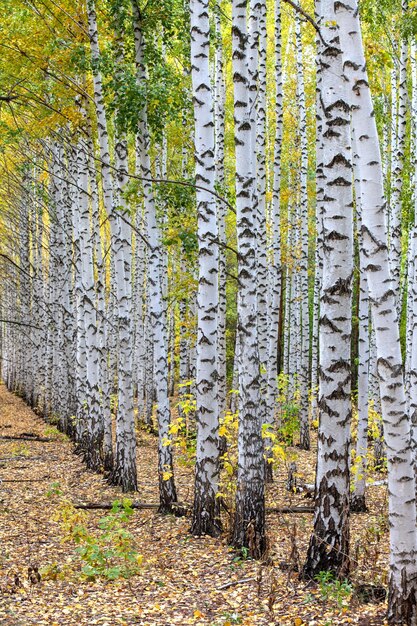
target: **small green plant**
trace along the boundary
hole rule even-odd
[[[222,446],[224,451],[221,457],[222,472],[217,497],[221,500],[224,507],[228,514],[225,520],[225,533],[231,532],[231,526],[234,515],[235,507],[236,484],[238,466],[237,462],[238,458],[237,444],[238,426],[238,412],[227,411],[220,419],[219,436],[226,445]]]
[[[59,416],[56,415],[56,414],[52,414],[48,416],[48,421],[50,425],[54,426],[59,424]]]
[[[22,443],[18,443],[18,444],[13,445],[11,449],[11,456],[13,457],[17,457],[21,456],[26,457],[30,456],[31,453],[29,448],[26,444]]]
[[[121,578],[129,578],[139,572],[143,557],[139,554],[133,535],[124,527],[133,513],[131,500],[125,499],[121,501],[114,501],[109,514],[99,520],[98,524],[99,530],[95,532],[88,529],[86,523],[87,517],[85,512],[77,509],[70,503],[65,501],[61,505],[55,518],[59,522],[64,533],[63,541],[72,541],[77,545],[76,552],[82,562],[81,572],[84,577],[88,579],[102,578],[110,580]]]
[[[309,593],[308,593],[304,596],[303,600],[303,604],[309,605],[309,604],[313,603],[315,598],[314,598],[313,594]]]
[[[118,403],[118,395],[116,394],[111,394],[110,397],[110,408],[112,413],[117,413]]]
[[[62,441],[67,439],[66,435],[60,431],[59,432],[58,428],[52,425],[50,425],[44,429],[43,433],[45,437],[49,437],[57,440],[61,440]]]
[[[289,402],[282,405],[281,409],[283,417],[281,425],[278,432],[282,441],[291,446],[294,445],[294,440],[300,428],[299,417],[299,405],[294,402]]]
[[[225,619],[224,625],[223,626],[227,624],[241,624],[242,622],[242,617],[241,617],[235,612],[231,613],[224,613],[223,616]]]
[[[382,416],[374,410],[374,401],[370,399],[368,413],[368,443],[366,454],[361,456],[356,453],[356,445],[353,445],[351,451],[351,475],[352,479],[351,489],[353,492],[355,480],[363,477],[360,472],[365,469],[367,476],[367,483],[372,484],[374,480],[374,474],[379,472],[386,473],[387,469],[387,462],[386,455],[376,455],[377,448],[383,451],[384,445],[382,431]],[[357,434],[358,414],[355,408],[352,413],[352,434],[354,443],[356,442]]]
[[[278,391],[277,401],[279,409],[278,412],[278,424],[279,422],[278,435],[279,439],[287,445],[292,446],[296,435],[299,431],[299,414],[300,394],[299,383],[296,376],[293,378],[281,372],[277,379]]]
[[[196,400],[195,396],[191,391],[192,387],[195,383],[195,380],[189,380],[185,382],[178,385],[179,389],[181,389],[181,393],[177,407],[181,415],[186,418],[195,414],[196,408]],[[188,428],[188,419],[186,419],[187,430]]]
[[[196,432],[192,425],[192,418],[195,414],[196,408],[196,400],[194,395],[189,391],[181,393],[180,400],[176,406],[178,409],[178,417],[170,424],[169,433],[173,439],[168,441],[177,449],[177,459],[179,464],[186,467],[194,466],[196,450]],[[194,381],[188,381],[178,386],[185,390],[190,387]]]
[[[284,465],[288,469],[288,464],[297,458],[296,454],[289,447],[288,440],[282,437],[282,431],[277,431],[269,424],[262,424],[262,436],[264,440],[265,451],[268,462],[273,464],[274,468]]]
[[[40,572],[42,580],[64,580],[69,572],[70,568],[68,565],[61,565],[55,562],[45,566],[40,569]]]
[[[60,496],[62,495],[61,486],[59,482],[53,482],[48,486],[48,490],[46,492],[46,497],[51,498],[55,496]]]
[[[346,607],[351,596],[353,589],[352,585],[347,579],[341,580],[335,579],[334,574],[328,571],[322,571],[315,577],[319,585],[321,599],[326,602],[330,601],[337,604],[338,608],[342,608]]]
[[[379,514],[381,515],[376,516],[373,523],[367,525],[366,530],[366,538],[368,544],[371,540],[379,541],[385,535],[389,532],[389,525],[388,516],[384,514]]]
[[[389,531],[389,524],[387,515],[382,514],[374,518],[373,523],[369,523],[365,530],[363,538],[357,545],[357,555],[356,560],[359,561],[361,557],[363,562],[367,564],[367,582],[378,585],[385,585],[387,582],[386,577],[387,573],[381,561],[381,556],[384,551],[384,543]],[[368,564],[371,564],[370,568]]]
[[[177,460],[179,464],[186,467],[190,467],[194,466],[196,451],[196,433],[192,418],[195,414],[196,408],[196,400],[194,394],[191,393],[191,386],[196,381],[190,380],[178,385],[182,390],[179,401],[176,405],[178,412],[178,417],[170,424],[169,433],[172,439],[167,439],[164,445],[168,445],[172,444],[177,450]]]
[[[239,567],[243,565],[244,561],[248,560],[250,557],[248,548],[247,548],[243,546],[238,551],[236,555],[233,559],[232,561],[231,568],[234,569],[235,567]]]

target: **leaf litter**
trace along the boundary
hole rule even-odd
[[[56,433],[20,399],[0,385],[0,434],[18,438],[26,432],[26,440],[0,438],[0,626],[7,626],[111,626],[122,625],[163,626],[190,624],[204,626],[257,625],[328,626],[350,624],[373,626],[385,624],[386,604],[380,594],[387,584],[388,530],[386,518],[386,487],[382,485],[367,490],[368,513],[351,516],[351,581],[337,585],[336,581],[300,582],[297,573],[305,555],[312,526],[312,514],[268,515],[269,554],[262,564],[231,551],[226,538],[193,537],[189,534],[190,518],[159,515],[155,510],[135,509],[125,526],[136,540],[142,559],[138,573],[126,579],[87,578],[82,576],[80,560],[73,541],[63,542],[63,533],[56,514],[62,502],[114,502],[125,497],[118,488],[109,486],[103,477],[86,469],[69,440]],[[132,499],[146,503],[158,503],[157,442],[154,435],[141,430],[138,435],[138,473],[140,490]],[[267,505],[271,507],[306,506],[305,494],[286,491],[286,468],[284,463],[275,473],[275,482],[267,487]],[[176,463],[175,474],[180,502],[192,503],[193,469]],[[315,449],[308,452],[297,450],[298,475],[301,481],[314,482]],[[105,512],[90,509],[85,514],[87,532],[96,533]]]

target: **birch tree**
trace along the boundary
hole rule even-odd
[[[131,322],[131,287],[130,232],[128,226],[115,209],[113,185],[110,172],[111,168],[109,143],[106,114],[104,102],[102,77],[99,69],[100,53],[94,0],[88,0],[87,5],[89,36],[92,61],[94,92],[94,100],[96,112],[101,165],[101,179],[103,190],[103,198],[105,209],[110,221],[111,231],[112,259],[115,279],[116,309],[119,345],[118,356],[118,410],[116,430],[116,445],[114,465],[111,475],[112,482],[121,485],[125,491],[137,490],[136,455],[136,441],[134,429],[133,400],[133,391],[131,387],[132,350],[130,344]],[[117,142],[116,151],[118,162],[117,174],[120,190],[125,187],[127,175],[127,148],[123,138]],[[121,213],[126,209],[121,206]]]
[[[275,26],[274,35],[275,64],[274,68],[275,90],[275,123],[273,177],[271,211],[271,231],[269,276],[270,286],[268,313],[269,324],[268,337],[269,335],[267,378],[266,413],[265,421],[271,428],[274,424],[275,420],[277,389],[279,329],[282,280],[281,257],[281,222],[280,218],[281,206],[280,192],[281,188],[281,155],[283,127],[282,57],[281,12],[281,0],[275,0],[274,11],[274,22]],[[266,481],[272,481],[272,462],[266,462]],[[268,449],[272,443],[266,439],[265,443],[266,453],[270,456]]]
[[[308,196],[307,189],[308,167],[307,126],[304,77],[301,30],[301,20],[297,14],[296,23],[297,83],[297,98],[300,115],[299,124],[301,155],[300,180],[301,248],[300,269],[301,331],[300,335],[301,343],[299,376],[300,394],[300,447],[306,450],[310,448],[309,413],[309,368],[310,334],[308,290]]]
[[[357,2],[353,2],[348,6],[339,4],[336,15],[344,56],[344,72],[348,79],[353,106],[352,111],[353,126],[357,137],[358,170],[361,181],[362,230],[364,255],[367,259],[366,272],[375,325],[377,360],[385,438],[387,449],[390,534],[390,571],[388,609],[388,620],[394,624],[413,623],[416,619],[417,580],[416,571],[416,524],[415,485],[412,452],[410,445],[410,422],[407,415],[395,294],[390,272],[384,214],[385,204],[379,143],[363,50]]]
[[[219,298],[218,305],[217,338],[218,346],[217,350],[218,392],[218,408],[220,417],[226,410],[227,389],[226,370],[226,253],[225,247],[226,243],[226,204],[218,200],[217,207],[219,247],[218,252],[219,257],[218,270],[218,288]],[[224,194],[225,180],[224,164],[225,154],[225,117],[226,89],[224,71],[223,47],[220,16],[218,11],[214,12],[216,40],[215,59],[214,113],[215,133],[215,161],[216,183]]]
[[[407,87],[407,74],[406,70],[408,50],[406,40],[401,37],[398,67],[398,73],[395,72],[395,64],[393,72],[394,81],[392,95],[392,102],[393,112],[392,127],[393,137],[391,145],[391,166],[390,227],[390,257],[393,286],[397,303],[397,312],[400,319],[402,307],[400,285],[401,272],[402,220],[402,201],[403,173],[406,131]],[[407,9],[408,0],[402,0],[401,5],[403,16]],[[399,81],[397,93],[396,78],[397,74]]]
[[[218,234],[216,202],[214,195],[215,171],[215,143],[213,109],[213,97],[210,81],[209,64],[210,42],[209,8],[207,0],[191,0],[190,6],[191,22],[191,71],[194,109],[195,143],[195,164],[198,225],[199,261],[198,294],[197,364],[196,369],[197,440],[194,505],[191,532],[196,535],[207,534],[216,536],[220,530],[219,500],[217,496],[219,475],[219,450],[218,431],[219,409],[217,390],[217,326],[218,304],[218,247],[216,242]]]
[[[138,130],[138,139],[139,157],[143,179],[144,199],[146,216],[148,251],[148,299],[147,303],[153,340],[153,368],[156,391],[158,431],[158,469],[160,504],[159,511],[164,512],[171,512],[173,504],[177,502],[177,496],[173,470],[172,448],[170,444],[169,432],[171,417],[168,391],[168,347],[166,307],[163,298],[163,264],[159,224],[157,220],[155,199],[151,180],[150,145],[146,103],[140,111]],[[144,63],[144,40],[141,25],[141,18],[137,5],[133,2],[135,50],[137,73],[137,81],[146,84],[146,71]],[[148,379],[148,402],[152,403],[153,397],[153,382]]]
[[[238,403],[239,419],[238,446],[238,470],[235,514],[232,543],[236,547],[247,547],[253,556],[258,557],[264,553],[266,545],[263,446],[258,408],[260,403],[259,387],[260,379],[256,315],[257,311],[256,272],[256,215],[253,204],[254,180],[254,148],[251,144],[251,114],[249,110],[248,40],[246,13],[247,3],[233,0],[232,7],[232,59],[233,65],[236,178],[236,213],[238,252],[238,328],[240,357],[238,361],[239,375],[238,387],[239,391]]]
[[[342,78],[342,52],[337,29],[334,25],[333,0],[322,0],[321,7],[323,22],[321,30],[324,42],[320,49],[321,79],[321,98],[324,116],[323,121],[323,260],[323,282],[320,306],[319,339],[320,350],[319,357],[320,368],[318,454],[316,478],[316,494],[314,527],[303,572],[304,576],[313,577],[323,570],[329,570],[341,575],[347,571],[349,546],[349,452],[351,409],[351,373],[350,352],[351,330],[351,300],[353,265],[352,164],[350,130],[350,111],[345,84]]]
[[[313,307],[312,324],[311,367],[311,408],[312,418],[316,418],[318,394],[318,372],[319,338],[320,293],[322,281],[323,259],[323,182],[324,178],[323,165],[323,120],[324,116],[322,108],[321,89],[322,84],[321,65],[321,48],[322,44],[321,33],[316,35],[316,96],[315,100],[316,108],[316,206],[315,215],[316,237],[314,271]],[[320,29],[322,19],[321,0],[316,0],[315,7],[315,16],[316,22]]]
[[[359,247],[359,297],[358,320],[359,327],[358,340],[358,418],[356,452],[357,465],[354,480],[354,491],[351,498],[351,511],[366,511],[365,495],[368,440],[369,389],[369,379],[370,345],[369,341],[370,329],[370,311],[367,279],[365,271],[366,261],[363,251],[361,228],[360,185],[357,175],[357,166],[355,169],[356,200]],[[354,163],[357,158],[356,140],[354,142]]]

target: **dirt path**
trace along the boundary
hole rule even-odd
[[[68,440],[38,417],[19,399],[0,386],[0,566],[0,625],[77,626],[131,624],[147,626],[190,624],[209,626],[284,624],[330,625],[335,624],[383,624],[383,606],[351,604],[350,608],[341,609],[334,600],[323,603],[318,588],[308,589],[297,580],[297,574],[285,570],[291,546],[291,532],[293,521],[297,523],[299,551],[303,554],[311,525],[311,516],[297,516],[296,520],[274,516],[269,525],[273,565],[260,565],[252,561],[239,559],[230,551],[225,540],[197,539],[188,536],[189,519],[164,516],[148,510],[135,511],[128,523],[128,529],[135,537],[143,559],[140,573],[129,580],[84,580],[80,573],[81,564],[73,542],[61,542],[65,532],[55,516],[64,502],[112,501],[123,496],[118,489],[108,486],[102,477],[87,471]],[[157,502],[156,453],[155,438],[140,432],[138,460],[140,491],[137,499],[146,502]],[[176,474],[181,500],[190,501],[191,470],[177,468]],[[88,511],[84,525],[89,532],[98,532],[98,522],[104,512]],[[268,497],[287,505],[288,496],[275,485]],[[28,568],[36,566],[43,575],[39,583],[36,575],[28,576]],[[31,441],[32,434],[51,441]],[[360,533],[359,516],[354,525]],[[274,604],[274,614],[267,608]]]

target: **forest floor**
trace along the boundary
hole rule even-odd
[[[256,562],[235,553],[227,546],[227,535],[219,539],[190,537],[188,517],[161,516],[154,510],[136,510],[124,524],[135,540],[143,559],[138,573],[128,579],[87,578],[81,571],[82,562],[74,540],[65,541],[65,514],[68,528],[76,522],[83,528],[77,537],[100,538],[100,520],[109,512],[93,510],[81,514],[68,503],[112,502],[123,497],[119,489],[109,486],[101,476],[86,470],[79,456],[74,454],[72,443],[30,410],[23,402],[0,385],[0,595],[0,624],[14,626],[39,625],[58,626],[175,625],[228,626],[232,624],[257,625],[329,626],[342,624],[381,625],[385,623],[386,603],[363,601],[371,588],[360,585],[386,585],[388,556],[386,487],[377,486],[369,488],[368,513],[351,516],[352,574],[350,584],[324,580],[308,584],[299,581],[295,570],[305,556],[312,525],[312,514],[268,514],[269,558],[265,563]],[[136,502],[158,503],[156,437],[142,430],[138,434],[138,471],[140,492],[133,497]],[[266,489],[268,506],[311,506],[312,502],[301,494],[291,495],[285,489],[286,469],[284,463],[276,472],[276,481]],[[192,503],[193,468],[176,466],[176,478],[180,502]],[[313,482],[315,451],[303,452],[295,448],[299,475],[307,482]],[[27,434],[34,434],[50,441],[31,441]],[[41,578],[32,570],[39,567]]]

